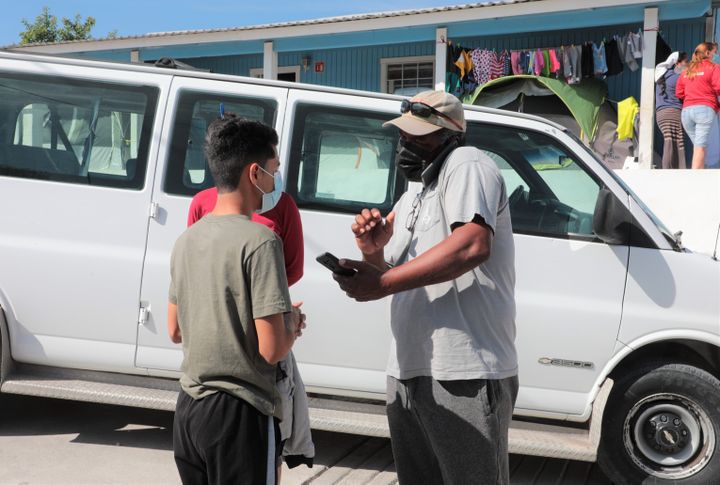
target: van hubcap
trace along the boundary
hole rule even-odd
[[[715,450],[715,435],[713,427],[706,413],[694,402],[683,396],[672,394],[656,394],[645,398],[639,402],[629,411],[625,420],[623,437],[626,450],[637,466],[652,476],[668,479],[678,479],[690,476],[696,473],[706,465]]]

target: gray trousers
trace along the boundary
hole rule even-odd
[[[509,483],[508,449],[508,430],[518,389],[518,378],[515,376],[500,380],[474,380],[438,381],[430,377],[420,377],[404,380],[387,377],[387,414],[390,428],[392,448],[398,477],[400,484],[492,485]]]

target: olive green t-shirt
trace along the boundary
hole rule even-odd
[[[244,400],[266,415],[281,417],[281,407],[275,384],[276,368],[266,362],[259,353],[257,336],[254,319],[291,311],[291,304],[283,259],[282,244],[271,230],[240,215],[214,216],[210,213],[186,230],[178,239],[172,253],[169,301],[177,305],[184,357],[180,382],[184,391],[196,400],[216,392],[223,391]]]

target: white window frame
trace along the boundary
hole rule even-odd
[[[296,82],[300,82],[300,78],[301,66],[297,65],[295,66],[290,66],[278,67],[277,72],[279,74],[291,73],[295,73]],[[256,78],[263,78],[264,70],[261,66],[260,68],[251,68],[249,72],[251,77]]]
[[[387,84],[387,76],[388,66],[392,64],[417,63],[424,63],[429,62],[433,64],[433,74],[435,71],[435,63],[436,59],[434,55],[430,55],[426,56],[399,57],[393,58],[383,58],[380,60],[381,70],[381,93],[388,93]],[[432,85],[434,86],[435,81],[433,78]],[[428,89],[433,90],[432,86]]]

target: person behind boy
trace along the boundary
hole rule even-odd
[[[182,483],[213,483],[275,484],[275,461],[279,451],[278,424],[282,411],[275,384],[277,363],[287,355],[304,327],[304,315],[291,304],[283,261],[282,244],[271,230],[262,225],[251,222],[252,213],[261,208],[264,195],[273,192],[273,175],[279,168],[276,147],[279,138],[274,130],[263,123],[227,116],[210,124],[206,138],[205,154],[218,190],[218,201],[213,211],[185,231],[178,239],[172,252],[168,315],[168,331],[173,342],[182,342],[184,358],[173,432],[174,455]]]

